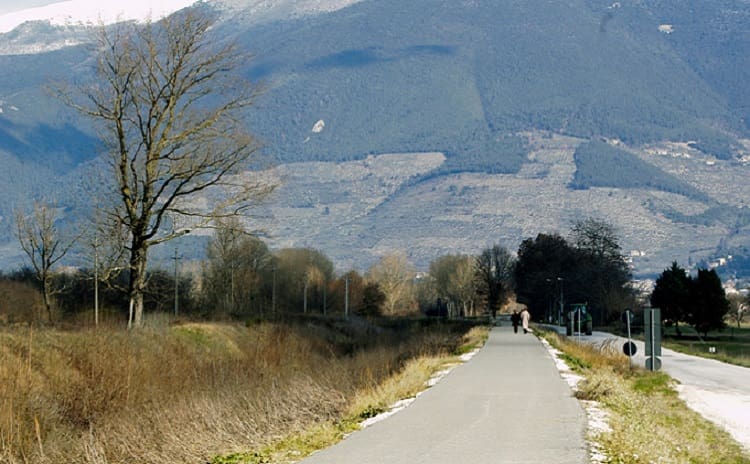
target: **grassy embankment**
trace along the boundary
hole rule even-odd
[[[19,329],[0,330],[0,463],[124,463],[271,462],[304,455],[339,439],[361,419],[386,409],[388,405],[423,388],[424,382],[454,354],[481,343],[487,332],[466,325],[408,322],[372,325],[362,321],[309,320],[292,324],[226,325],[197,323],[149,328],[134,332],[112,329],[72,331]]]
[[[664,373],[658,372],[654,373],[639,369],[631,370],[627,358],[619,352],[619,346],[592,346],[575,342],[552,333],[544,333],[544,337],[555,347],[563,352],[563,357],[571,368],[584,377],[575,394],[579,399],[595,401],[607,412],[610,431],[594,432],[593,440],[600,445],[607,457],[607,463],[674,463],[729,464],[750,463],[750,458],[728,434],[690,409],[678,396],[674,388],[674,380]]]

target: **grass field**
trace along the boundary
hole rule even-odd
[[[385,321],[380,325],[361,320],[307,319],[294,322],[244,325],[198,323],[164,324],[133,332],[115,329],[89,330],[39,330],[27,327],[0,330],[0,462],[9,464],[74,462],[87,464],[245,462],[256,450],[303,453],[336,439],[339,424],[356,428],[356,418],[379,411],[400,394],[406,394],[466,344],[481,343],[481,335],[468,324],[453,324],[424,321]]]
[[[670,327],[665,328],[663,343],[665,347],[685,353],[714,359],[750,368],[750,325],[743,325],[740,329],[736,326],[729,326],[722,331],[709,332],[708,337],[698,333],[691,327],[679,327],[682,334],[679,338],[674,328]]]

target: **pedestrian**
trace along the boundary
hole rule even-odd
[[[514,331],[514,333],[518,333],[518,328],[521,318],[517,310],[513,310],[513,312],[511,316],[511,320]]]
[[[527,308],[524,308],[520,314],[520,316],[522,323],[523,331],[526,335],[530,330],[528,325],[529,323],[530,318],[530,314]]]

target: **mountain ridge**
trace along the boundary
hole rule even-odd
[[[321,246],[332,258],[360,267],[386,251],[388,243],[413,250],[413,259],[422,265],[437,253],[478,251],[492,234],[512,247],[528,234],[567,229],[568,222],[585,213],[584,200],[590,203],[590,212],[619,224],[632,250],[646,249],[666,262],[635,263],[637,272],[651,273],[674,260],[697,263],[722,255],[750,255],[746,209],[750,193],[740,180],[713,194],[718,172],[728,179],[743,178],[747,171],[750,68],[740,51],[750,48],[750,5],[740,0],[722,0],[710,5],[685,1],[655,2],[577,0],[565,3],[534,1],[375,0],[304,3],[316,14],[295,14],[287,1],[270,2],[266,17],[253,13],[260,2],[235,2],[214,29],[218,39],[233,39],[254,58],[238,70],[242,75],[264,83],[266,90],[246,122],[264,143],[264,154],[282,169],[312,162],[345,167],[388,153],[441,153],[444,162],[399,182],[377,208],[360,209],[357,223],[342,245],[326,232],[306,233],[315,220],[337,230],[330,217],[308,216],[303,225],[276,225],[272,245]],[[0,55],[0,161],[50,166],[48,181],[15,179],[0,214],[7,218],[21,199],[52,193],[72,211],[86,209],[86,197],[95,195],[96,182],[80,183],[81,174],[99,155],[94,129],[43,91],[48,75],[65,82],[88,78],[91,55],[84,45],[33,55]],[[554,217],[530,225],[520,209],[501,201],[511,213],[490,210],[491,200],[468,180],[535,208],[528,198],[546,182],[553,182],[549,203],[535,211]],[[301,205],[279,196],[270,208],[289,212],[292,219],[304,209],[332,212],[344,200],[329,192],[322,201]],[[647,240],[632,224],[647,224],[660,237],[665,230],[679,238],[657,254],[653,245],[639,246],[637,240]],[[562,137],[577,141],[561,155],[543,154],[539,146]],[[367,191],[339,187],[336,191],[360,205],[368,204]],[[418,220],[405,230],[390,215],[405,216],[411,202]],[[455,246],[432,243],[449,230],[458,231]],[[430,210],[435,217],[456,217],[465,187],[464,218],[445,221],[421,214]],[[458,190],[435,196],[424,190],[453,182]],[[12,242],[10,221],[0,221],[0,241]],[[310,199],[325,191],[325,185],[305,184]],[[369,174],[387,186],[389,177],[373,167]],[[418,236],[417,228],[431,245],[390,235]],[[0,50],[22,33],[0,35]],[[520,189],[517,194],[494,185],[500,179]],[[647,182],[623,178],[624,171],[651,179]],[[39,26],[39,34],[54,37],[56,30]],[[77,31],[59,30],[63,36],[79,37]],[[632,225],[620,222],[625,208]],[[474,220],[480,233],[468,231]],[[559,173],[571,170],[565,183]],[[701,233],[689,236],[699,222]],[[210,1],[201,7],[222,8]],[[430,197],[436,205],[420,203]],[[603,176],[609,168],[618,174]]]

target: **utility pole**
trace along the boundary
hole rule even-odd
[[[275,318],[276,314],[276,272],[277,270],[275,264],[272,270],[272,313]]]
[[[307,315],[307,295],[309,284],[308,278],[305,278],[304,286],[303,299],[303,313]]]
[[[349,278],[348,273],[345,277],[345,316],[348,320],[349,312]]]
[[[173,261],[174,259],[174,316],[177,317],[178,315],[178,306],[179,308],[178,299],[179,282],[178,277],[178,260],[182,258],[178,256],[178,249],[179,248],[175,247]]]
[[[563,290],[564,280],[562,277],[557,277],[557,279],[560,283],[560,311],[558,317],[559,321],[563,321],[564,307],[564,294]]]
[[[94,240],[93,249],[94,247],[94,309],[95,327],[98,327],[99,317],[99,291],[98,284],[99,280],[98,269],[98,250],[99,246],[98,239],[98,234]]]
[[[235,260],[233,256],[230,266],[230,311],[234,311],[235,307]]]

